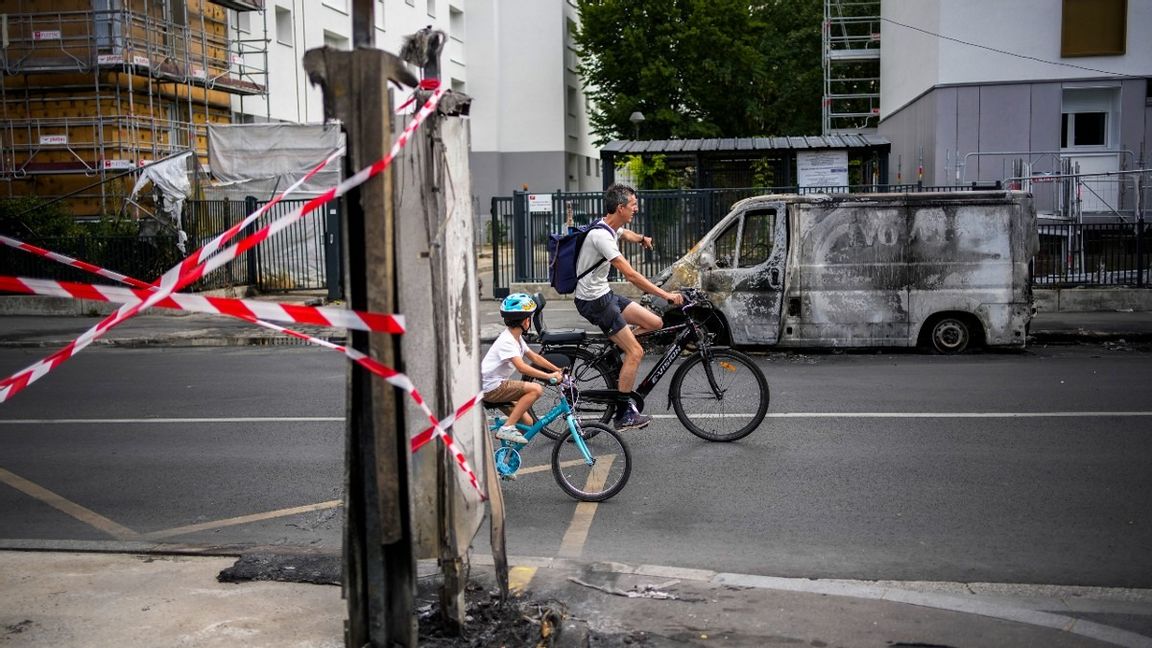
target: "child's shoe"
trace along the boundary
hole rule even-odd
[[[495,434],[496,439],[522,444],[526,444],[530,441],[514,426],[502,426]]]

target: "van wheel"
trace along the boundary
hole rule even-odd
[[[934,322],[930,334],[930,341],[932,349],[941,354],[957,354],[966,350],[970,343],[972,335],[969,323],[963,319],[955,316],[946,316]]]

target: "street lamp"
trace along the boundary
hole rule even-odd
[[[629,120],[634,125],[634,140],[639,140],[639,131],[640,123],[645,120],[643,113],[636,111],[630,115]]]

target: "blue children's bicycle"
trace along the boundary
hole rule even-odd
[[[568,427],[555,442],[551,459],[554,478],[563,490],[577,500],[592,502],[605,501],[621,491],[627,482],[631,471],[631,458],[628,446],[614,429],[599,422],[581,421],[575,417],[573,408],[579,400],[579,391],[570,380],[566,379],[558,385],[546,387],[559,393],[557,404],[532,425],[517,423],[517,427],[529,441],[554,421],[563,417]],[[521,464],[520,449],[525,445],[508,441],[501,441],[494,453],[494,461],[498,474],[505,479],[514,479]],[[485,402],[484,407],[491,412],[491,431],[497,431],[505,420],[498,410],[507,404]]]

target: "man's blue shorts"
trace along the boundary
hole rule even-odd
[[[633,302],[628,298],[609,292],[599,298],[592,300],[574,299],[574,303],[579,314],[591,323],[597,326],[608,336],[612,336],[627,326],[626,322],[622,314],[625,308]]]

